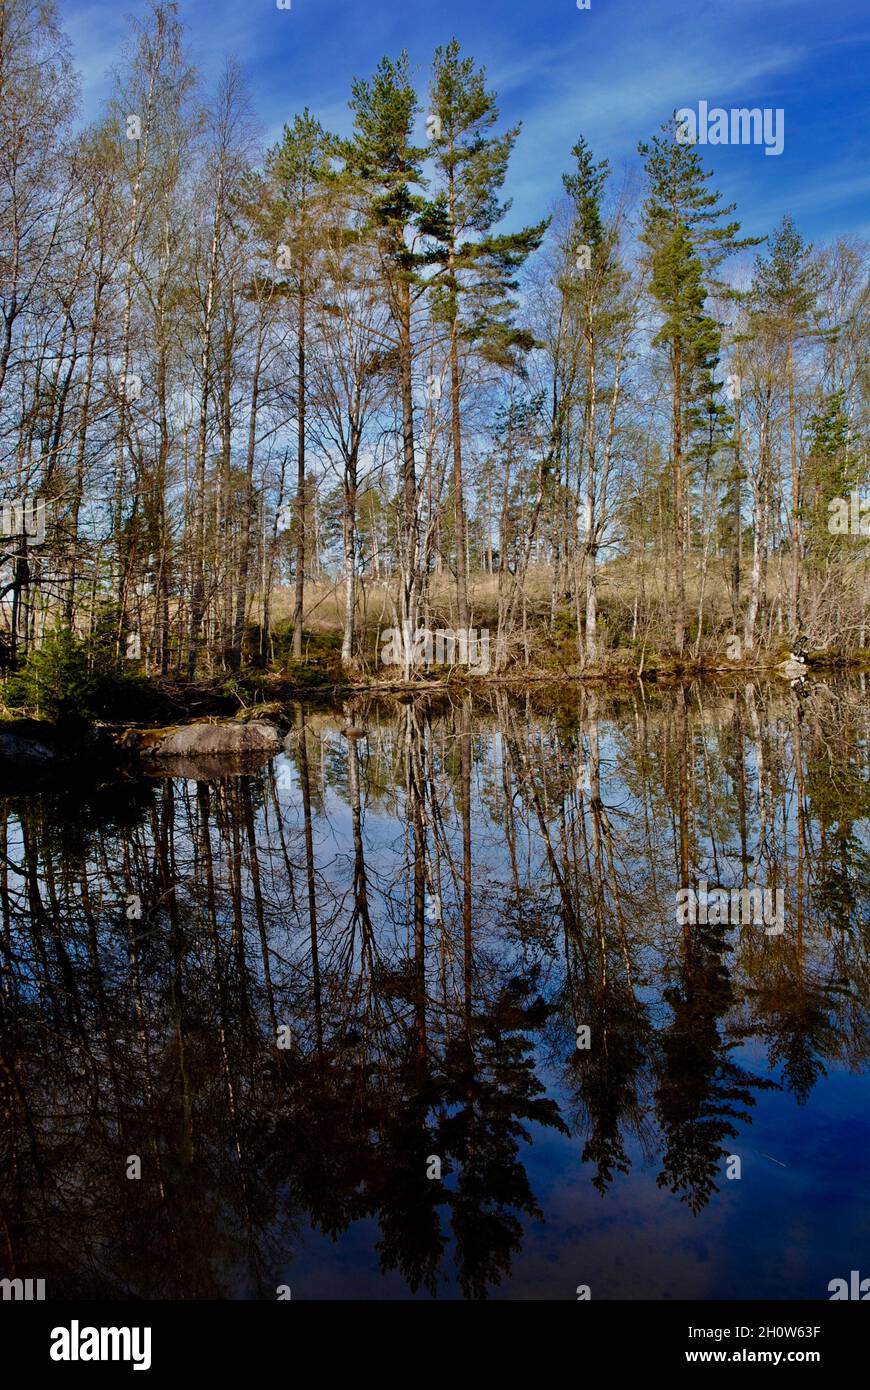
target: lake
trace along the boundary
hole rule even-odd
[[[371,1298],[670,1299],[827,1299],[830,1280],[870,1271],[867,1175],[870,958],[870,693],[864,677],[830,677],[791,689],[786,682],[507,693],[294,706],[282,753],[254,764],[164,767],[156,776],[93,789],[84,783],[34,795],[0,794],[2,933],[2,1144],[0,1273],[45,1279],[49,1298]],[[754,892],[780,894],[780,918],[756,914]]]

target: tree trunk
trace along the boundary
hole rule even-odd
[[[410,677],[419,607],[420,579],[418,567],[418,540],[417,489],[415,468],[412,381],[412,354],[410,308],[410,287],[404,280],[399,287],[399,363],[403,435],[402,501],[400,552],[400,620],[403,637],[403,675],[406,682]]]
[[[795,419],[794,366],[794,333],[789,323],[787,359],[787,376],[790,444],[792,499],[792,580],[790,602],[790,624],[793,638],[798,635],[800,620],[800,502],[799,479]]]
[[[305,536],[306,501],[305,492],[305,319],[306,303],[304,254],[300,264],[300,282],[297,357],[298,377],[297,400],[298,433],[297,458],[295,593],[293,625],[293,658],[300,661],[302,655],[304,599]]]
[[[674,391],[673,414],[673,497],[674,519],[675,594],[674,636],[678,655],[683,656],[686,640],[685,556],[684,549],[685,527],[682,468],[682,363],[680,350],[676,348],[673,361],[673,381]]]

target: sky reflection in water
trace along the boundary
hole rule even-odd
[[[3,799],[3,1154],[0,1201],[9,1238],[1,1273],[47,1278],[52,1296],[273,1298],[284,1283],[296,1298],[508,1297],[573,1299],[581,1283],[597,1298],[826,1298],[828,1281],[866,1263],[868,1225],[859,1156],[868,1152],[868,697],[862,681],[818,683],[803,699],[781,685],[579,695],[556,705],[542,697],[298,710],[283,754],[251,773],[203,781],[165,776],[137,786]],[[775,938],[755,924],[678,924],[675,892],[705,876],[711,886],[783,888],[786,930]],[[128,1155],[142,1157],[142,1179],[126,1178]],[[127,917],[130,894],[141,897],[143,918]],[[576,1047],[579,1025],[592,1029],[589,1050]],[[729,1155],[741,1159],[740,1180],[727,1179]],[[426,1177],[435,1156],[443,1178]]]

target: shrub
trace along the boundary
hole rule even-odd
[[[60,722],[88,721],[97,718],[136,718],[149,708],[150,702],[149,686],[142,677],[126,669],[120,660],[102,643],[94,650],[67,627],[60,626],[47,633],[41,646],[30,652],[24,666],[9,679],[5,695],[8,708],[34,712],[37,716]]]
[[[577,622],[575,610],[568,608],[560,608],[555,615],[553,630],[554,637],[558,640],[564,642],[570,641],[576,643],[577,633]]]

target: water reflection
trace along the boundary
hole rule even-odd
[[[824,1144],[825,1125],[849,1146],[864,1143],[868,1033],[868,697],[862,682],[842,682],[799,695],[779,686],[577,695],[564,704],[494,693],[488,702],[353,703],[329,712],[299,709],[283,753],[264,766],[217,777],[212,767],[77,797],[69,791],[1,802],[2,1026],[0,1033],[2,1274],[46,1278],[51,1296],[274,1298],[281,1283],[297,1297],[508,1294],[570,1298],[581,1280],[598,1296],[825,1296],[826,1284],[861,1253],[854,1215],[860,1198]],[[775,884],[785,895],[784,932],[771,936],[755,923],[676,920],[676,892],[703,879],[729,889]],[[753,1244],[783,1249],[779,1196],[800,1228],[775,1275],[757,1265]],[[729,1155],[747,1165],[739,1182],[726,1178]],[[758,1151],[757,1134],[789,1159]]]

